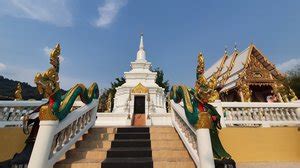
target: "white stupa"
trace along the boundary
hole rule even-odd
[[[125,72],[124,74],[126,81],[122,86],[118,87],[115,95],[114,102],[113,113],[120,113],[131,114],[131,116],[134,114],[144,114],[147,116],[155,113],[158,114],[166,113],[166,99],[164,93],[164,89],[158,86],[155,82],[157,74],[158,73],[150,71],[151,63],[146,60],[146,53],[144,49],[143,39],[143,35],[141,33],[139,49],[137,53],[136,60],[133,62],[131,62],[131,69],[129,72]]]

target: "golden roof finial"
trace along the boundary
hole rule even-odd
[[[228,53],[227,49],[227,45],[225,45],[225,49],[224,54],[227,55]]]
[[[15,95],[15,100],[22,100],[22,88],[20,83],[18,83],[16,88]]]
[[[237,43],[235,42],[234,48],[234,52],[237,52],[238,51],[237,47]]]

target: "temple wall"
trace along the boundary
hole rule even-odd
[[[25,146],[25,141],[27,137],[24,133],[23,134],[22,128],[16,127],[12,127],[10,128],[0,128],[0,162],[6,160],[11,159],[14,155],[15,153],[19,152],[23,151],[22,150]]]
[[[296,127],[274,127],[272,128],[225,128],[220,131],[220,136],[222,143],[227,151],[231,154],[233,158],[237,163],[252,162],[300,162],[300,129]]]

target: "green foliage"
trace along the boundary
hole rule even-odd
[[[156,68],[152,71],[157,72],[156,84],[157,84],[161,87],[165,89],[165,93],[166,95],[169,91],[169,86],[170,88],[169,81],[164,79],[164,74],[163,70],[159,69],[161,68]]]
[[[113,99],[115,95],[116,91],[116,88],[124,84],[126,81],[124,77],[119,77],[121,78],[115,78],[115,81],[113,82],[111,82],[111,87],[109,89],[105,89],[103,90],[101,95],[100,96],[98,111],[103,112],[107,110],[109,108],[107,107],[106,106],[106,102],[108,101],[109,95],[110,93],[111,95],[111,109],[112,109],[114,104],[112,103],[114,103]]]
[[[288,84],[295,93],[298,98],[300,98],[300,65],[298,65],[293,69],[287,72],[288,75],[286,79],[287,84]]]
[[[22,91],[22,96],[24,100],[33,99],[39,100],[42,99],[42,95],[39,94],[36,88],[31,86],[27,83],[8,79],[3,77],[4,76],[0,76],[0,100],[13,100],[15,96],[14,95],[16,88],[18,83],[21,83]]]

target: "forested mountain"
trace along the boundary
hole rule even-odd
[[[20,83],[22,88],[22,96],[24,100],[33,99],[39,100],[42,99],[42,95],[39,94],[36,88],[29,85],[28,83],[24,82],[17,81],[5,78],[4,77],[0,75],[0,100],[13,100],[14,98],[14,94],[18,83]]]

